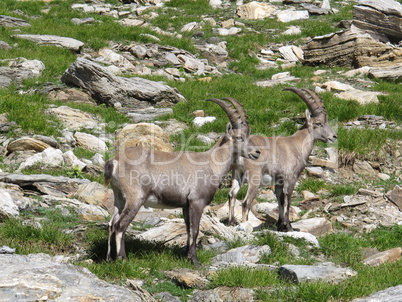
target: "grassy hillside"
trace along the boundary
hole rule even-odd
[[[262,20],[239,20],[234,14],[235,3],[231,2],[231,9],[212,9],[206,0],[171,0],[155,11],[159,16],[147,21],[163,30],[179,32],[185,24],[211,17],[218,22],[232,18],[245,24],[242,35],[224,37],[229,54],[228,65],[221,76],[214,76],[208,83],[195,77],[182,82],[150,77],[151,80],[160,80],[177,89],[188,101],[175,105],[173,114],[162,119],[173,118],[190,126],[184,132],[184,138],[194,137],[194,133],[223,132],[227,121],[225,113],[204,100],[208,98],[232,97],[238,99],[246,109],[253,132],[266,135],[290,135],[300,127],[293,118],[302,117],[307,106],[295,95],[282,90],[286,85],[262,88],[255,85],[255,81],[269,79],[275,74],[285,70],[272,68],[261,70],[257,69],[258,61],[254,54],[271,45],[303,45],[308,38],[337,31],[338,21],[352,19],[351,11],[354,1],[331,1],[331,5],[340,12],[323,16],[312,16],[308,19],[285,24],[270,18]],[[1,0],[0,14],[27,20],[32,26],[19,29],[0,27],[0,39],[13,47],[0,50],[0,66],[7,66],[7,60],[19,57],[42,60],[46,68],[41,76],[0,90],[0,113],[6,113],[10,121],[15,121],[21,130],[5,133],[7,138],[31,134],[40,134],[58,137],[61,131],[60,122],[43,113],[49,105],[66,105],[96,114],[109,124],[105,131],[112,133],[130,120],[113,108],[55,101],[34,91],[46,83],[61,84],[60,76],[76,59],[77,55],[63,48],[36,45],[32,42],[13,37],[14,33],[47,34],[74,38],[85,43],[84,53],[94,52],[113,43],[129,44],[155,42],[144,34],[151,34],[160,38],[159,44],[177,47],[196,54],[194,43],[198,41],[191,32],[182,33],[182,38],[161,35],[149,28],[121,26],[114,18],[97,14],[87,14],[71,9],[71,4],[87,2],[82,0],[27,1]],[[342,231],[319,238],[321,248],[308,250],[302,241],[281,241],[269,236],[259,236],[253,244],[269,244],[275,252],[263,259],[264,264],[311,264],[323,258],[338,265],[347,265],[359,273],[339,286],[322,282],[294,285],[282,280],[274,273],[237,268],[220,271],[214,276],[211,288],[223,286],[256,288],[256,298],[262,301],[348,301],[401,283],[402,277],[401,261],[375,268],[369,268],[361,264],[362,249],[368,247],[384,250],[402,245],[402,226],[383,227],[366,234],[343,230],[335,223],[335,227]],[[127,279],[145,279],[145,288],[151,292],[168,291],[186,301],[192,290],[180,287],[166,278],[163,271],[176,268],[192,268],[190,262],[183,258],[179,250],[129,240],[126,247],[130,252],[127,261],[108,263],[104,261],[107,239],[107,229],[98,224],[84,222],[74,215],[64,217],[57,208],[42,208],[38,213],[24,212],[23,219],[46,218],[41,230],[24,224],[19,220],[7,219],[0,221],[0,243],[17,248],[17,253],[23,254],[41,252],[53,254],[63,253],[73,255],[79,248],[87,253],[85,259],[76,259],[76,263],[87,267],[99,277],[123,285]],[[322,93],[331,123],[337,130],[339,140],[336,147],[342,157],[381,160],[381,150],[402,141],[402,131],[378,129],[345,129],[344,124],[362,115],[378,115],[401,126],[402,122],[402,87],[399,82],[374,80],[369,90],[384,92],[379,98],[380,103],[361,106],[356,102],[339,99],[331,92]],[[390,190],[400,180],[393,174],[390,181],[381,184],[377,181],[361,183],[328,183],[315,179],[301,181],[298,190],[307,189],[314,192],[325,189],[329,198],[338,198],[356,193],[359,187],[369,183],[371,187],[381,186]],[[314,72],[320,69],[328,70],[324,79],[344,81],[350,84],[359,83],[356,79],[344,78],[341,74],[346,68],[309,67],[299,64],[286,70],[301,79],[295,86],[313,88],[316,80]],[[207,115],[218,116],[217,121],[199,128],[192,126],[192,111],[202,108]],[[214,253],[201,249],[196,252],[202,264],[208,264]],[[280,34],[290,25],[300,26],[301,35],[287,36]],[[195,139],[186,143],[184,148],[202,150],[210,148]],[[93,17],[97,22],[87,25],[74,25],[70,19]],[[213,201],[220,204],[227,199],[228,188],[222,188]],[[216,36],[210,24],[203,27],[203,40]],[[302,257],[294,257],[288,249],[288,242],[295,245],[302,251]],[[79,234],[64,231],[80,224],[85,224],[85,231]],[[53,173],[71,176],[74,171],[59,170]],[[81,157],[92,156],[83,150],[74,150]],[[181,148],[181,136],[170,137]],[[121,4],[118,0],[105,0],[106,3]],[[242,242],[229,242],[233,246],[240,246]],[[147,229],[142,225],[135,225],[140,229]],[[291,118],[283,123],[283,118]],[[245,193],[244,187],[240,195]]]

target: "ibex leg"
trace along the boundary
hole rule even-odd
[[[117,258],[125,259],[126,257],[124,235],[128,227],[138,212],[140,208],[144,202],[144,198],[139,199],[135,197],[127,198],[126,206],[120,215],[119,219],[115,224],[115,232],[116,244]]]
[[[235,220],[234,211],[236,200],[237,195],[240,189],[242,184],[242,179],[241,181],[242,176],[242,172],[235,170],[234,170],[232,174],[232,183],[231,188],[229,194],[229,225],[235,225]]]
[[[289,216],[291,197],[295,184],[286,182],[283,184],[275,184],[275,193],[278,200],[279,210],[279,216],[277,224],[278,231],[288,232],[286,231],[294,231],[290,223]]]
[[[248,216],[251,208],[251,205],[258,192],[261,182],[261,171],[256,171],[254,174],[250,171],[248,171],[247,179],[248,183],[248,188],[247,193],[242,205],[242,222],[246,222],[248,220]]]
[[[196,252],[196,244],[199,231],[200,222],[204,207],[204,203],[202,200],[196,201],[190,202],[189,211],[189,227],[186,228],[189,230],[188,239],[189,237],[188,248],[188,252],[187,254],[189,259],[191,259],[192,263],[200,267],[200,263],[197,257]]]

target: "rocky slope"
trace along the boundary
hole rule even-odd
[[[102,174],[105,152],[113,151],[116,146],[151,145],[158,149],[169,151],[173,148],[168,135],[181,132],[187,126],[174,120],[163,123],[157,123],[158,117],[172,112],[172,107],[177,103],[186,101],[179,91],[167,85],[141,78],[142,75],[157,75],[179,81],[191,81],[193,77],[202,75],[207,82],[209,77],[228,73],[227,64],[230,60],[224,39],[228,35],[238,35],[245,28],[238,17],[222,21],[206,18],[201,23],[191,22],[180,30],[200,33],[207,22],[211,25],[218,38],[213,41],[197,40],[196,46],[203,58],[174,47],[159,44],[155,35],[155,43],[129,43],[125,45],[114,43],[109,47],[90,53],[85,51],[84,43],[67,37],[43,35],[15,35],[19,39],[30,39],[39,45],[48,44],[70,49],[76,53],[77,59],[61,76],[62,86],[53,84],[37,87],[36,91],[56,100],[74,101],[108,105],[128,116],[132,124],[121,126],[122,130],[115,136],[106,133],[102,121],[95,115],[65,106],[50,106],[46,113],[56,117],[62,124],[61,137],[49,137],[27,133],[10,139],[9,131],[19,131],[16,123],[9,119],[6,112],[0,114],[0,149],[4,155],[0,177],[0,217],[19,217],[22,211],[36,211],[40,207],[53,207],[58,205],[67,211],[73,210],[82,219],[98,223],[103,228],[113,207],[111,193],[97,182],[75,177],[52,176],[44,174],[24,175],[23,171],[31,167],[75,170],[78,176],[87,173],[98,177]],[[331,198],[325,190],[315,193],[304,191],[302,196],[295,193],[300,202],[292,208],[293,225],[301,231],[283,234],[268,230],[279,214],[273,193],[268,187],[261,191],[249,222],[231,228],[223,223],[227,219],[228,205],[212,205],[205,210],[201,223],[200,244],[206,249],[212,249],[219,252],[206,271],[212,271],[234,265],[277,271],[280,275],[293,281],[320,280],[339,282],[357,274],[352,269],[321,262],[311,266],[284,265],[279,267],[257,264],[262,256],[271,252],[271,247],[247,245],[230,251],[220,239],[249,241],[260,232],[272,232],[277,236],[291,236],[304,239],[311,250],[319,244],[316,237],[333,232],[332,223],[337,222],[347,229],[370,231],[381,225],[388,226],[402,223],[402,189],[399,185],[388,188],[380,186],[360,188],[356,194],[343,196],[342,200]],[[314,39],[302,49],[293,45],[274,45],[255,54],[259,61],[259,68],[284,68],[299,63],[311,65],[328,62],[355,68],[335,79],[330,77],[325,70],[317,71],[316,92],[333,91],[341,98],[352,99],[364,104],[377,101],[378,92],[364,91],[369,84],[364,76],[398,79],[401,75],[399,63],[399,47],[388,44],[399,38],[394,30],[372,33],[385,18],[366,20],[366,11],[376,10],[386,16],[402,16],[402,10],[397,6],[390,12],[379,4],[389,5],[388,1],[361,1],[356,10],[356,19],[344,32]],[[78,249],[78,255],[67,257],[52,257],[41,254],[24,256],[14,255],[12,250],[4,246],[1,250],[3,276],[0,280],[1,297],[19,297],[14,301],[45,300],[62,300],[152,301],[156,299],[173,302],[176,298],[166,292],[153,296],[134,283],[128,283],[127,288],[107,284],[85,270],[67,263],[86,256],[86,251]],[[365,179],[388,180],[393,177],[401,181],[402,161],[401,142],[393,142],[383,148],[378,160],[364,160],[339,157],[335,148],[316,148],[310,158],[310,163],[301,177],[313,176],[331,183],[349,184]],[[113,5],[97,1],[72,5],[71,10],[115,16],[117,22],[127,26],[151,27],[156,33],[180,38],[181,32],[168,32],[151,26],[155,7],[163,7],[164,0],[123,1],[127,4]],[[166,245],[183,246],[186,241],[185,228],[179,212],[175,210],[151,210],[143,208],[135,220],[153,226],[147,231],[129,231],[131,237],[146,241],[156,241]],[[252,2],[244,4],[238,1],[235,12],[241,19],[276,18],[282,22],[306,18],[313,14],[337,13],[329,5],[329,0],[314,4],[309,1],[285,1],[288,10],[271,3]],[[207,288],[210,281],[205,271],[189,270],[167,271],[168,277],[186,287],[198,289],[193,293],[192,301],[252,301],[253,289]],[[45,65],[38,60],[16,58],[8,61],[8,67],[0,67],[0,88],[42,74]],[[344,128],[388,129],[392,131],[401,131],[401,126],[378,116],[362,116],[358,120],[347,123]],[[401,258],[401,247],[362,258],[368,265],[376,265]],[[264,86],[296,82],[297,78],[285,71],[255,85]],[[378,296],[384,299],[402,299],[402,289],[400,285],[359,301],[374,301]],[[30,24],[22,18],[0,16],[0,26],[24,27]],[[91,159],[79,158],[72,151],[78,147],[92,151],[95,155]],[[228,1],[212,1],[208,4],[219,9],[233,8],[234,4]],[[355,87],[341,83],[343,78],[354,77],[358,74]],[[79,25],[95,23],[92,18],[71,20]],[[352,46],[360,51],[337,57]],[[209,143],[215,142],[218,134],[201,138]],[[369,62],[371,67],[353,66],[352,62]],[[290,26],[285,34],[292,34],[299,29]],[[240,218],[241,208],[238,201],[235,214]],[[194,120],[204,122],[202,111]],[[366,50],[374,45],[378,53]],[[330,47],[331,51],[322,51],[322,47]],[[2,43],[1,48],[13,47]],[[133,75],[128,78],[121,75]]]

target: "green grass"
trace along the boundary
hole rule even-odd
[[[37,226],[35,222],[35,216],[31,216],[31,223],[27,224],[23,224],[19,219],[12,218],[3,220],[0,229],[0,240],[3,245],[7,245],[13,248],[16,248],[16,253],[20,254],[41,253],[48,253],[53,255],[58,254],[71,254],[74,250],[74,240],[72,235],[70,235],[63,231],[63,228],[71,227],[77,223],[76,217],[72,215],[66,217],[62,215],[58,209],[46,209],[42,208],[41,213],[47,217],[38,221],[42,227]]]
[[[28,94],[19,95],[14,92],[15,87],[9,87],[8,89],[0,90],[0,113],[6,113],[9,121],[15,121],[24,133],[32,132],[36,134],[39,134],[57,137],[59,134],[60,125],[56,119],[50,115],[44,114],[49,102],[46,97],[38,94],[26,95]],[[11,136],[21,134],[11,131],[7,134]]]
[[[286,70],[274,69],[257,70],[257,54],[264,48],[270,48],[272,43],[292,44],[302,46],[308,38],[337,31],[338,21],[351,19],[353,4],[345,5],[339,0],[333,0],[330,4],[341,12],[284,24],[272,18],[261,20],[239,20],[234,14],[236,5],[231,2],[229,10],[213,10],[205,0],[172,0],[164,4],[169,9],[156,9],[159,16],[150,21],[151,25],[179,33],[186,23],[212,17],[218,22],[233,18],[246,24],[239,36],[219,37],[227,42],[228,60],[228,74],[213,76],[211,82],[197,81],[200,76],[181,82],[173,82],[160,77],[149,77],[153,80],[161,80],[178,89],[188,101],[175,105],[173,114],[164,118],[173,118],[190,126],[182,134],[170,137],[179,150],[205,151],[210,148],[196,139],[196,135],[211,132],[224,133],[227,121],[225,113],[215,104],[204,101],[209,98],[234,97],[245,106],[253,134],[272,135],[292,135],[300,127],[292,118],[302,117],[307,106],[296,94],[281,90],[287,86],[257,87],[255,81],[269,79],[275,74]],[[263,269],[233,268],[218,271],[212,278],[210,288],[221,286],[254,288],[259,301],[348,301],[400,283],[402,271],[402,260],[377,267],[367,267],[361,264],[363,248],[376,248],[381,251],[399,246],[402,241],[402,226],[382,227],[370,233],[355,234],[338,228],[335,233],[319,238],[321,248],[310,249],[304,241],[287,238],[280,240],[270,233],[258,236],[251,244],[270,245],[272,252],[262,257],[261,263],[273,265],[294,264],[312,264],[323,257],[339,266],[350,266],[359,274],[337,285],[321,282],[293,284],[279,278],[277,272]],[[168,248],[160,244],[146,243],[126,237],[127,261],[106,262],[107,227],[78,220],[75,214],[65,217],[57,210],[40,207],[36,212],[23,211],[22,219],[41,222],[42,228],[23,223],[21,219],[2,219],[0,226],[0,244],[15,247],[20,254],[43,252],[51,254],[73,254],[75,241],[85,248],[86,255],[75,263],[87,267],[99,277],[122,285],[127,279],[144,279],[146,289],[153,293],[168,291],[186,301],[193,291],[175,284],[165,276],[164,271],[176,268],[193,268],[180,247]],[[32,42],[14,37],[14,28],[0,28],[1,39],[14,47],[0,52],[0,60],[21,57],[41,60],[46,67],[42,75],[4,89],[0,89],[0,113],[7,113],[8,119],[17,123],[16,128],[4,135],[11,137],[35,133],[59,138],[61,125],[55,118],[44,113],[49,105],[65,105],[94,114],[105,124],[105,132],[113,133],[131,120],[107,106],[54,101],[37,93],[25,92],[46,83],[61,84],[60,77],[78,56],[67,49],[50,46],[38,46]],[[70,9],[73,3],[85,3],[83,0],[56,0],[51,2],[3,0],[0,4],[0,14],[26,19],[32,26],[20,29],[22,33],[63,35],[80,40],[85,44],[85,52],[94,52],[113,43],[129,44],[155,42],[142,34],[152,34],[161,39],[159,44],[172,46],[186,50],[201,57],[194,45],[193,33],[182,33],[182,38],[159,35],[149,28],[120,26],[113,17],[83,13]],[[402,140],[402,131],[345,129],[343,124],[365,114],[379,115],[400,125],[402,121],[402,108],[400,98],[402,87],[399,82],[375,80],[372,90],[384,92],[379,103],[362,106],[356,102],[339,99],[330,92],[320,94],[325,103],[331,124],[337,131],[339,142],[335,146],[340,153],[354,158],[381,159],[385,147]],[[297,191],[308,190],[316,193],[322,190],[328,191],[326,197],[334,200],[345,195],[354,195],[360,187],[392,189],[399,181],[393,175],[390,181],[363,181],[359,183],[329,184],[319,179],[309,178],[300,181]],[[102,183],[103,176],[95,176],[70,168],[51,169],[35,166],[23,172],[87,178]],[[292,86],[314,88],[314,72],[326,66],[309,67],[299,64],[287,70],[301,81]],[[192,111],[203,108],[206,115],[216,116],[217,120],[200,128],[192,126]],[[198,248],[196,253],[202,264],[207,267],[215,253]],[[82,18],[93,16],[98,22],[81,26],[74,25],[70,20],[74,17]],[[226,202],[229,188],[219,189],[212,203],[219,204]],[[331,68],[322,80],[338,78],[347,68]],[[301,26],[302,34],[293,36],[280,35],[291,25]],[[79,158],[92,158],[93,152],[75,147],[74,152]],[[63,231],[78,225],[86,227],[81,235],[67,234]],[[216,36],[211,25],[206,23],[202,29],[205,39]],[[301,253],[298,258],[289,251],[290,244],[296,246]],[[231,248],[246,244],[239,239],[226,244]],[[242,186],[237,199],[245,198],[247,186]],[[28,17],[15,14],[16,9],[23,11]],[[119,0],[108,0],[115,5],[122,5]],[[43,13],[43,9],[49,9],[49,13]],[[284,122],[279,122],[284,118],[291,118]]]

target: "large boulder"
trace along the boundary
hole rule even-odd
[[[168,135],[164,132],[162,128],[152,123],[140,123],[136,124],[130,124],[126,126],[118,132],[117,137],[115,144],[116,150],[120,150],[126,148],[137,146],[140,146],[152,148],[155,150],[170,152],[173,151],[172,145],[170,144],[170,140]]]
[[[398,63],[402,63],[402,48],[383,43],[379,41],[370,34],[352,26],[351,29],[316,37],[303,46],[304,56],[304,64],[314,66],[321,65],[325,65],[329,67],[340,66],[355,68],[359,68],[365,66],[370,66],[377,67],[394,65]]]
[[[360,29],[372,31],[395,43],[397,43],[402,40],[402,4],[394,0],[360,0],[358,5],[353,7],[353,24]]]
[[[127,113],[132,109],[142,109],[151,106],[168,107],[185,99],[178,91],[167,85],[158,82],[136,77],[126,78],[117,76],[110,72],[100,65],[90,60],[79,57],[65,72],[62,76],[62,81],[67,84],[71,84],[80,87],[89,92],[94,99],[99,103],[113,106],[120,111]]]
[[[145,290],[137,291],[130,290],[119,286],[110,284],[98,278],[86,268],[67,264],[68,259],[62,256],[58,256],[52,257],[46,254],[14,255],[4,255],[0,254],[0,269],[2,273],[0,276],[0,295],[2,301],[34,301],[43,300],[66,301],[117,301],[121,302],[125,301],[136,302],[144,301],[144,295],[148,294],[148,301],[156,301]]]

